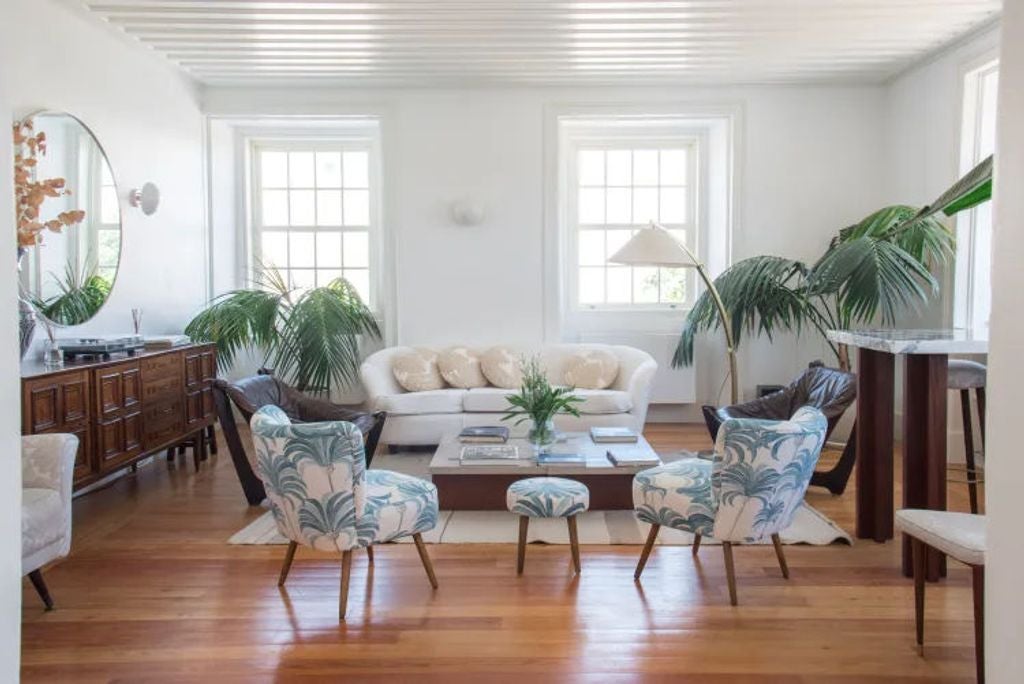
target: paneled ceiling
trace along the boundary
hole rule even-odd
[[[83,0],[89,11],[177,64],[200,82],[213,85],[295,84],[396,85],[878,82],[914,61],[993,19],[1001,9],[1000,0],[658,0],[569,2],[557,0],[402,0],[373,2],[232,0]]]

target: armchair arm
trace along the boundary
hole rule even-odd
[[[643,430],[649,405],[653,380],[658,367],[657,362],[650,357],[635,368],[627,384],[626,389],[630,396],[634,407],[631,412],[635,416],[636,424],[635,429],[639,432]]]
[[[392,347],[378,351],[366,358],[360,367],[360,376],[368,395],[368,405],[372,410],[377,408],[377,402],[380,397],[404,393],[404,389],[398,384],[392,371],[392,363],[394,356],[400,353],[411,350],[411,347]]]
[[[22,487],[27,488],[44,488],[66,493],[69,501],[72,487],[74,464],[79,441],[75,435],[59,433],[57,434],[29,435],[22,437]]]

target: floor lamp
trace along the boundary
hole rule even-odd
[[[731,404],[739,404],[739,386],[735,348],[730,321],[718,291],[705,267],[687,246],[676,239],[662,226],[652,221],[648,227],[640,230],[621,248],[609,258],[609,262],[634,266],[648,266],[674,268],[695,268],[705,284],[717,310],[725,336],[731,385]]]

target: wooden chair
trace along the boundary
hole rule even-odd
[[[984,684],[984,570],[986,551],[986,525],[984,516],[955,512],[913,509],[906,509],[895,512],[895,528],[911,538],[915,595],[915,622],[917,643],[923,653],[925,581],[928,550],[932,549],[945,554],[969,566],[972,571],[976,667],[977,683]]]
[[[975,514],[979,513],[979,503],[977,489],[979,471],[976,465],[970,395],[971,389],[975,391],[981,438],[981,449],[984,453],[985,437],[985,406],[986,396],[985,391],[987,368],[984,364],[964,359],[949,359],[948,365],[947,389],[958,391],[960,396],[966,464],[966,474],[971,512]]]
[[[263,482],[279,532],[290,541],[278,584],[284,586],[298,545],[342,553],[339,620],[345,620],[353,550],[412,536],[431,585],[436,590],[438,583],[421,534],[435,528],[438,518],[437,488],[429,481],[385,470],[366,470],[362,436],[358,428],[348,421],[293,424],[283,410],[275,406],[265,406],[256,412],[251,423],[258,473]]]

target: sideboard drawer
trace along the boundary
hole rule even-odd
[[[144,448],[148,450],[156,447],[184,430],[184,411],[183,398],[160,402],[151,406],[147,405],[143,412]]]
[[[143,394],[146,403],[157,402],[167,399],[171,399],[180,397],[183,390],[182,381],[180,377],[174,376],[168,376],[152,380],[148,380],[144,383]]]
[[[181,380],[183,375],[183,361],[182,354],[176,353],[168,353],[142,359],[141,363],[141,367],[143,378],[143,382],[147,384],[154,381],[170,377],[175,377]]]

